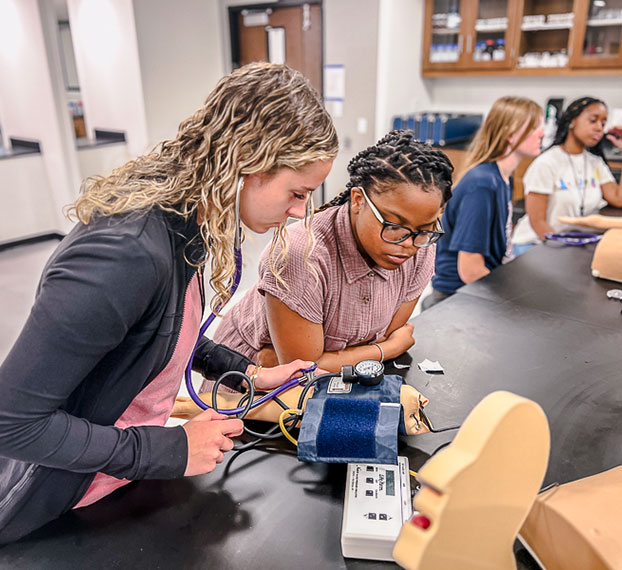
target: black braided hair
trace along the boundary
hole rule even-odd
[[[394,130],[387,134],[374,145],[358,153],[348,164],[349,180],[344,191],[330,201],[321,206],[318,211],[324,210],[330,207],[342,205],[350,200],[350,192],[353,187],[362,187],[368,192],[383,192],[396,184],[403,183],[419,185],[424,191],[440,190],[442,194],[442,203],[447,202],[451,196],[453,166],[446,155],[441,151],[435,150],[429,145],[415,140],[413,131],[407,130]]]
[[[600,103],[606,107],[606,105],[602,100],[591,97],[583,97],[570,103],[560,117],[558,122],[555,136],[551,147],[563,144],[568,136],[570,125],[572,121],[582,113],[584,109],[593,104]],[[589,151],[605,160],[602,146],[605,139],[604,136],[596,145],[587,149]]]

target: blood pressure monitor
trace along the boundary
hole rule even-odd
[[[374,360],[365,360],[358,363],[354,366],[347,365],[342,367],[342,381],[348,383],[358,383],[362,385],[370,386],[379,384],[383,380],[384,372],[384,367],[381,362]]]

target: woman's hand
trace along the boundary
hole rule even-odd
[[[217,464],[224,460],[224,452],[230,451],[233,447],[233,442],[229,437],[242,435],[243,423],[240,419],[228,419],[225,415],[219,414],[212,410],[206,410],[182,426],[186,433],[188,444],[188,457],[186,469],[184,475],[189,476],[208,473],[214,470]]]
[[[279,386],[293,377],[301,375],[300,370],[304,368],[309,368],[313,366],[313,362],[298,359],[286,364],[268,368],[260,368],[254,382],[256,390],[269,390]],[[254,365],[251,365],[247,371],[247,376],[252,372]]]
[[[609,130],[605,138],[610,141],[617,149],[622,150],[622,126],[616,126]]]

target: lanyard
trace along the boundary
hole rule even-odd
[[[573,174],[576,186],[580,194],[581,199],[580,208],[580,216],[584,216],[585,198],[587,183],[587,152],[583,151],[584,162],[583,175],[583,179],[581,180],[578,178],[572,158],[570,154],[566,151],[565,151],[568,157]]]

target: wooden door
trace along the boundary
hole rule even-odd
[[[240,7],[230,8],[230,17],[232,21],[232,50],[234,67],[241,66],[254,61],[274,61],[283,55],[283,51],[279,48],[279,54],[269,54],[269,35],[274,34],[278,42],[284,35],[284,62],[291,67],[300,71],[307,77],[318,92],[322,94],[322,23],[321,4],[304,3],[300,5],[281,7],[269,7],[258,10],[251,6],[244,8]]]

